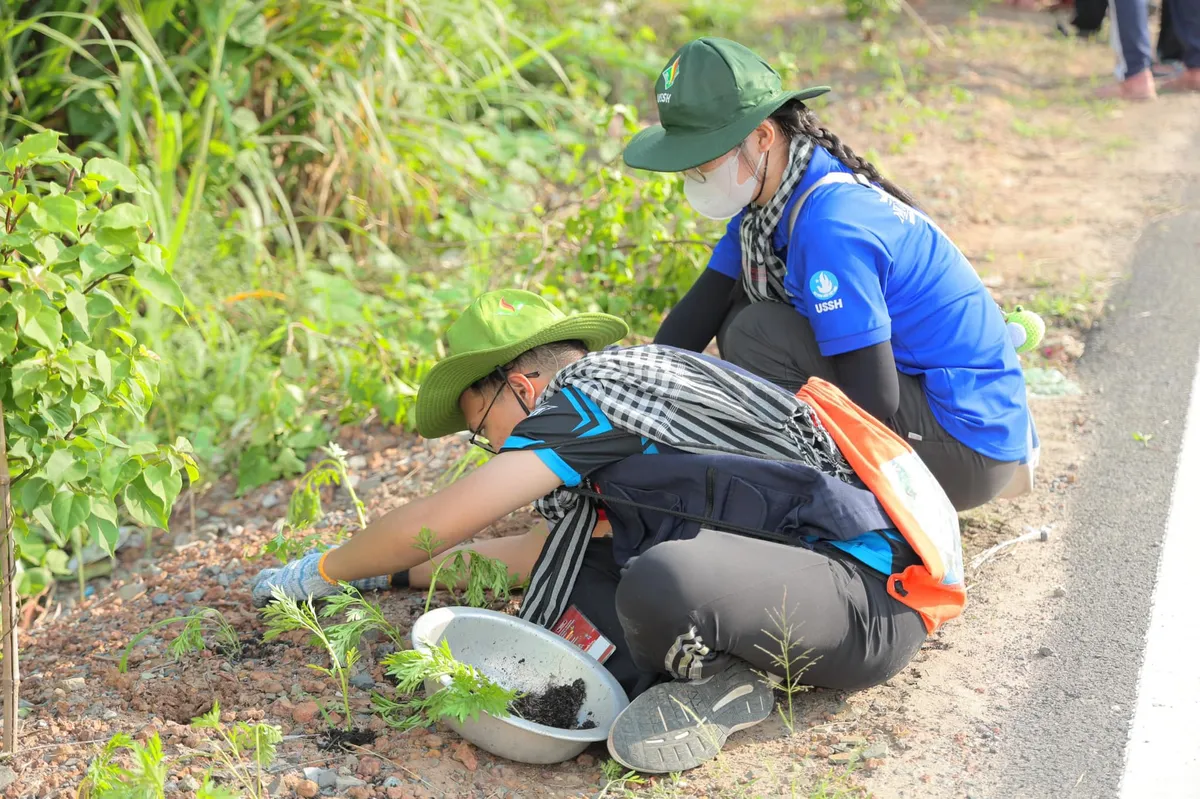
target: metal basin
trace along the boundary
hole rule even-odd
[[[463,607],[436,609],[418,618],[410,632],[414,649],[427,652],[429,647],[447,639],[455,659],[478,668],[490,679],[504,687],[530,693],[541,691],[553,684],[569,684],[582,677],[587,689],[578,721],[593,720],[596,727],[584,730],[564,730],[533,723],[514,716],[500,718],[485,714],[461,724],[451,718],[442,721],[462,737],[489,753],[516,761],[534,764],[558,763],[577,756],[592,743],[606,740],[612,723],[629,701],[620,685],[604,666],[575,646],[538,625],[499,612]],[[441,688],[440,682],[425,680],[427,696]]]

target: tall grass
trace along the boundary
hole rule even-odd
[[[330,425],[371,416],[404,425],[419,381],[439,352],[436,333],[477,291],[501,284],[539,288],[567,303],[649,318],[670,304],[708,250],[696,244],[692,216],[682,213],[670,177],[639,182],[614,167],[623,136],[635,127],[635,114],[604,102],[614,84],[652,74],[662,57],[648,41],[624,41],[603,8],[522,0],[32,0],[0,10],[0,138],[3,143],[44,127],[62,130],[77,154],[114,157],[134,170],[147,189],[139,198],[169,253],[169,266],[189,299],[185,321],[146,307],[134,324],[163,362],[160,400],[145,430],[122,432],[132,438],[188,435],[215,472],[236,469],[242,489],[302,471],[304,459],[327,438]],[[607,59],[607,77],[600,77],[596,59]]]

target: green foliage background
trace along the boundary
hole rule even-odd
[[[140,296],[130,307],[127,332],[156,357],[158,399],[143,418],[114,419],[111,434],[147,451],[187,437],[206,480],[233,472],[240,491],[298,473],[336,425],[370,419],[406,426],[419,381],[441,354],[438,333],[479,291],[515,285],[542,292],[567,308],[617,313],[646,337],[703,265],[721,227],[693,216],[674,176],[630,173],[620,162],[621,145],[640,126],[636,104],[649,103],[651,81],[675,46],[693,36],[715,32],[736,38],[751,11],[719,0],[455,0],[25,0],[0,6],[0,146],[12,147],[32,132],[60,131],[63,148],[85,163],[97,158],[127,171],[139,188],[126,199],[162,251],[161,272],[179,291],[178,308]],[[778,34],[772,52],[785,73],[822,72],[824,29]],[[890,0],[858,0],[854,14]]]

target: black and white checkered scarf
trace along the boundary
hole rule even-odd
[[[748,298],[753,302],[767,301],[791,302],[784,284],[786,265],[776,254],[773,244],[773,235],[784,214],[785,206],[803,177],[813,153],[813,142],[807,136],[797,136],[790,142],[789,161],[777,190],[766,206],[749,206],[742,220],[739,231],[743,266],[742,273],[743,285]]]
[[[694,353],[657,345],[594,352],[561,370],[544,391],[539,403],[547,400],[568,384],[595,402],[616,428],[686,452],[701,454],[741,454],[771,460],[802,463],[850,483],[858,479],[809,405],[783,390],[722,367]],[[520,613],[521,617],[547,627],[555,623],[564,611],[598,517],[594,501],[561,488],[538,501],[535,506],[551,529],[532,574]]]

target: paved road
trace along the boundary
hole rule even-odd
[[[1073,499],[1074,524],[1065,534],[1070,562],[1064,611],[1051,630],[1051,645],[1057,656],[1035,660],[1033,678],[1042,691],[1005,722],[1004,774],[997,775],[1002,797],[1115,798],[1121,782],[1160,557],[1200,345],[1200,181],[1185,190],[1186,211],[1148,228],[1138,246],[1129,277],[1115,290],[1105,322],[1091,337],[1079,371],[1086,387],[1103,391],[1093,406],[1098,426]],[[1133,769],[1121,796],[1169,799],[1200,796],[1200,778],[1187,787]],[[1161,773],[1180,773],[1176,744],[1187,738],[1192,754],[1200,749],[1200,716],[1184,729],[1158,730],[1171,745],[1162,747]],[[1200,655],[1200,602],[1185,641],[1169,642],[1181,658],[1188,649]],[[1133,440],[1133,432],[1154,434],[1147,447]],[[1200,539],[1200,516],[1188,525],[1187,534]],[[1191,678],[1200,683],[1200,661],[1191,659]],[[1194,498],[1200,494],[1199,484],[1178,489]],[[1200,589],[1200,572],[1191,564],[1192,581]]]

